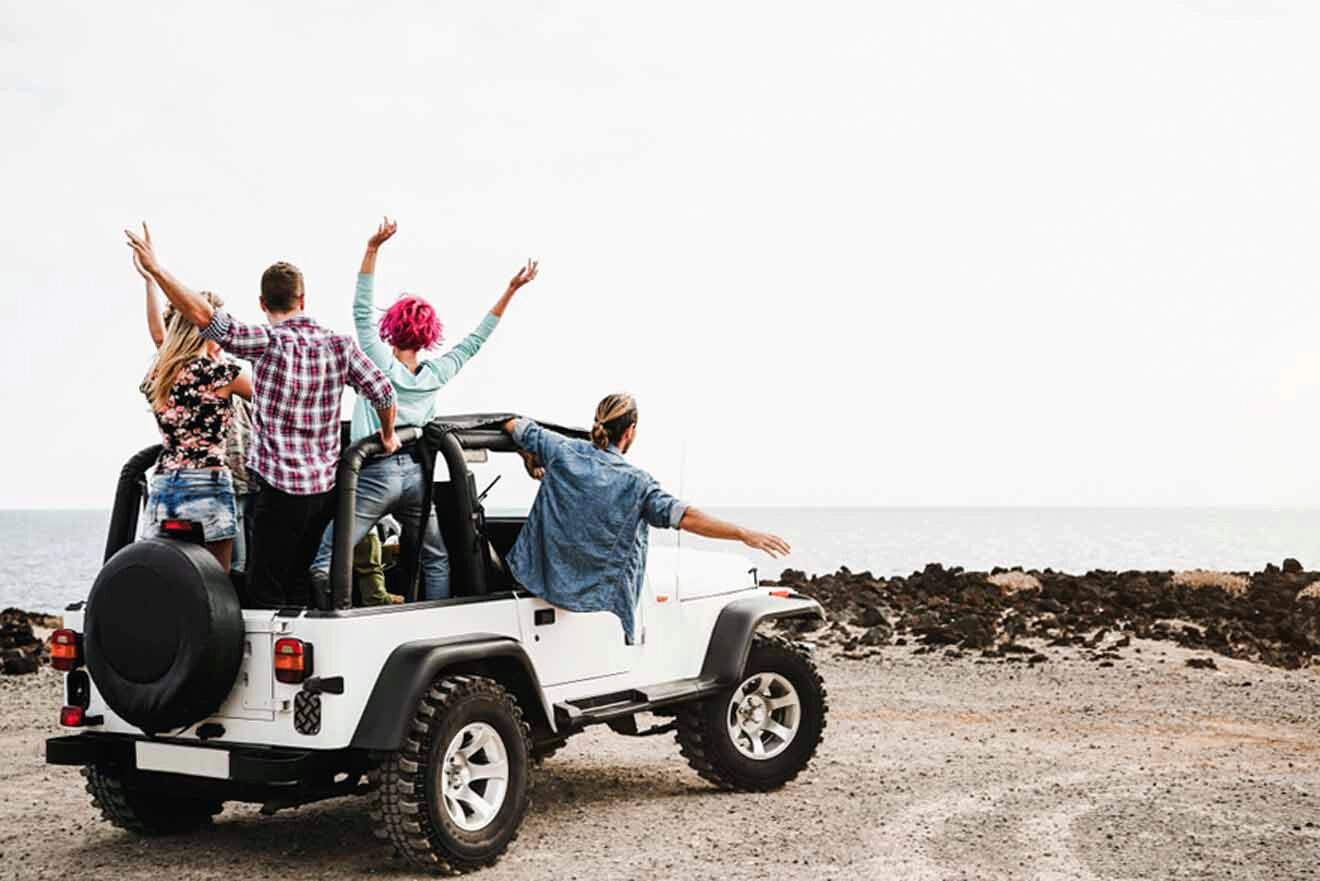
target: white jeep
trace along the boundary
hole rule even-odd
[[[460,872],[494,863],[516,835],[527,808],[531,768],[576,733],[600,722],[629,737],[674,731],[682,754],[701,776],[719,787],[770,791],[795,778],[812,759],[826,723],[826,690],[806,648],[754,632],[765,619],[823,615],[816,601],[788,591],[762,588],[742,556],[669,548],[652,548],[639,607],[636,645],[627,645],[613,614],[564,612],[517,588],[502,563],[525,518],[486,517],[470,465],[517,461],[511,440],[497,428],[510,414],[443,418],[400,435],[422,452],[420,468],[434,466],[433,499],[450,554],[454,597],[444,601],[414,602],[415,562],[400,567],[407,603],[352,609],[349,531],[358,470],[381,447],[371,438],[346,449],[341,462],[330,597],[321,609],[241,609],[235,586],[183,523],[166,523],[161,536],[136,539],[146,475],[159,449],[142,450],[121,473],[103,567],[85,602],[71,606],[53,640],[54,665],[68,672],[61,724],[72,733],[47,740],[47,762],[82,766],[91,797],[110,823],[141,834],[184,832],[207,823],[230,800],[262,803],[264,813],[332,797],[366,795],[376,833],[418,867]],[[639,729],[642,713],[667,721]],[[568,436],[586,437],[581,431],[545,425]]]

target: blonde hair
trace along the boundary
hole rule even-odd
[[[628,393],[620,393],[607,396],[598,404],[591,433],[592,444],[602,450],[606,449],[613,443],[617,443],[628,429],[637,422],[638,411],[635,399]]]
[[[165,409],[173,386],[180,371],[189,363],[204,351],[206,341],[196,326],[181,315],[171,303],[164,313],[165,334],[147,377],[141,385],[141,390],[150,400],[153,410],[158,411]],[[200,293],[214,309],[223,306],[223,301],[211,292],[204,291]]]

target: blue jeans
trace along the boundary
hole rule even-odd
[[[175,519],[198,522],[202,525],[204,541],[208,543],[234,539],[236,531],[236,505],[231,475],[228,469],[179,469],[159,472],[151,478],[146,506],[150,535],[158,534],[162,521]]]
[[[424,531],[421,527],[423,520],[423,498],[426,477],[421,468],[405,451],[387,457],[371,460],[360,470],[355,506],[355,518],[350,545],[355,547],[385,514],[393,514],[398,517],[407,537],[415,541],[418,532],[422,530],[421,555],[423,598],[427,600],[447,599],[450,595],[450,571],[447,553],[433,508],[426,514]],[[324,533],[312,570],[329,572],[332,550],[333,522]]]
[[[255,493],[247,493],[236,496],[236,531],[232,553],[231,571],[240,572],[246,571],[255,500]]]

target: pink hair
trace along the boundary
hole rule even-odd
[[[379,322],[379,331],[381,339],[395,348],[408,350],[432,348],[442,340],[443,328],[433,307],[422,298],[404,294],[389,308]]]

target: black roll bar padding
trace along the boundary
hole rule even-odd
[[[481,596],[487,593],[485,564],[480,542],[484,539],[478,528],[479,504],[476,499],[471,482],[467,479],[468,471],[463,452],[465,447],[473,448],[469,442],[474,432],[464,432],[464,444],[460,444],[454,432],[448,431],[441,434],[437,441],[439,451],[445,460],[457,510],[465,515],[458,518],[454,528],[459,538],[458,553],[450,552],[451,573],[457,569],[467,589],[466,595]],[[490,432],[506,437],[502,432]]]
[[[110,520],[103,562],[108,561],[115,553],[135,540],[143,495],[143,481],[147,470],[155,464],[162,450],[162,445],[156,444],[141,450],[127,461],[121,469],[116,489]]]
[[[462,448],[472,450],[488,450],[498,452],[516,452],[518,448],[509,435],[501,430],[480,429],[464,431]]]
[[[331,572],[332,607],[336,609],[350,609],[352,600],[352,559],[354,550],[352,540],[359,471],[370,458],[380,456],[384,451],[378,434],[373,434],[351,445],[343,451],[336,473],[337,493],[332,545]],[[399,428],[396,433],[402,443],[407,444],[421,439],[421,429],[409,426]]]
[[[434,451],[438,450],[445,460],[449,474],[454,506],[458,515],[454,526],[459,547],[450,549],[450,569],[465,587],[464,595],[483,596],[488,592],[485,565],[484,537],[478,524],[482,514],[464,457],[464,449],[510,452],[518,449],[501,425],[517,416],[505,413],[438,417],[423,427],[399,428],[397,434],[406,443],[416,441],[415,453],[422,466],[432,473],[425,484],[423,509],[429,518],[433,505],[434,473]],[[337,497],[331,568],[331,603],[334,609],[347,609],[352,604],[352,567],[351,524],[355,515],[358,473],[367,459],[382,452],[378,438],[371,436],[345,448],[337,473]],[[405,589],[405,600],[411,603],[416,597],[425,520],[415,548],[409,548],[411,578]],[[540,422],[543,427],[569,437],[588,439],[587,431]]]

